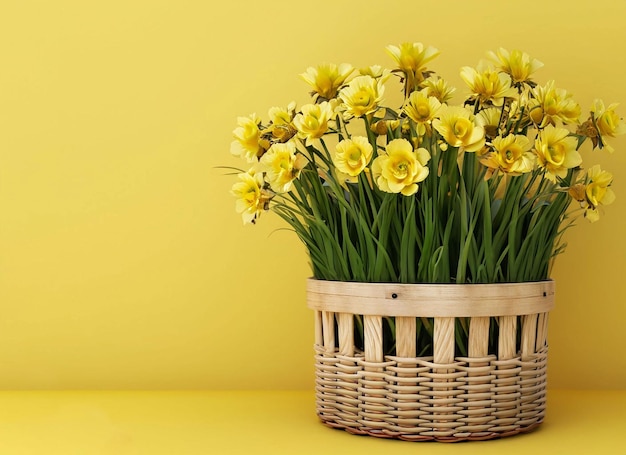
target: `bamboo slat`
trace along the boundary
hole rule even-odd
[[[396,354],[400,357],[416,357],[416,317],[398,317],[395,319],[396,329]]]
[[[455,344],[455,337],[454,318],[448,317],[439,317],[434,319],[434,334],[433,341],[434,363],[447,364],[454,362]]]
[[[343,355],[352,356],[354,353],[354,317],[352,314],[340,313],[337,318],[338,322],[339,342],[339,353]]]
[[[445,284],[420,284],[419,288],[410,284],[341,282],[309,279],[307,283],[307,302],[310,309],[368,315],[420,317],[447,317],[504,316],[533,314],[550,311],[554,305],[554,281],[546,281],[527,283],[477,284],[467,285]]]
[[[365,360],[372,362],[383,362],[382,319],[382,317],[365,315],[364,318],[364,344]]]
[[[522,359],[534,353],[536,348],[537,327],[538,315],[539,314],[523,315],[522,318],[521,343],[521,353]]]
[[[322,318],[323,340],[323,346],[327,352],[333,352],[335,349],[335,341],[334,318],[334,313],[327,311],[322,311],[321,314]]]
[[[506,360],[515,357],[516,351],[517,329],[517,316],[501,316],[499,319],[499,328],[498,351],[498,358],[501,360]]]
[[[469,339],[468,346],[468,355],[471,357],[485,357],[488,353],[489,335],[490,317],[473,317],[470,321]]]

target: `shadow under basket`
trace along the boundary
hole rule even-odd
[[[325,425],[355,434],[415,441],[438,441],[451,442],[499,438],[533,430],[543,421],[546,403],[547,338],[548,312],[554,307],[554,281],[494,284],[409,284],[344,282],[309,279],[307,283],[307,303],[315,312],[316,407],[318,416]]]

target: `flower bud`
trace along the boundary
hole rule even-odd
[[[378,135],[386,135],[388,131],[387,123],[385,120],[382,120],[378,121],[372,125],[372,131],[376,133]]]

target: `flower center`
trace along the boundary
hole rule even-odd
[[[356,104],[363,106],[366,106],[370,104],[370,95],[367,91],[363,90],[362,90],[357,93],[357,94],[355,98]]]
[[[429,106],[428,106],[424,104],[420,104],[417,108],[417,112],[421,118],[426,118],[429,116],[430,112]]]
[[[356,162],[360,160],[362,154],[361,153],[360,149],[357,147],[351,147],[351,148],[349,152],[349,160],[352,162]]]
[[[405,178],[408,173],[409,168],[409,164],[405,161],[400,161],[402,162],[397,163],[396,168],[396,173],[395,171],[396,177],[402,178]]]
[[[553,144],[548,146],[549,157],[549,161],[550,161],[554,164],[561,166],[565,159],[565,152],[564,148],[562,144],[556,143],[558,144]]]
[[[468,134],[471,130],[471,124],[469,120],[461,118],[456,121],[454,127],[454,132],[455,136],[459,138],[463,138],[468,135]]]

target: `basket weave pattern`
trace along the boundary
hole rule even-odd
[[[450,442],[498,438],[529,431],[537,427],[544,419],[546,398],[547,342],[548,311],[553,307],[554,282],[511,285],[473,285],[469,288],[456,285],[384,285],[308,281],[308,304],[316,313],[316,396],[317,414],[324,424],[356,434],[416,441],[432,440]],[[434,317],[433,356],[416,357],[415,329],[417,317]],[[458,311],[458,317],[471,317],[467,357],[455,356],[454,317],[449,314]],[[393,317],[396,329],[395,355],[383,355],[383,317]],[[354,330],[354,315],[363,317],[364,350],[355,349]],[[499,337],[497,353],[487,352],[490,325],[495,319]],[[484,312],[493,312],[494,306],[500,310],[488,317]]]

